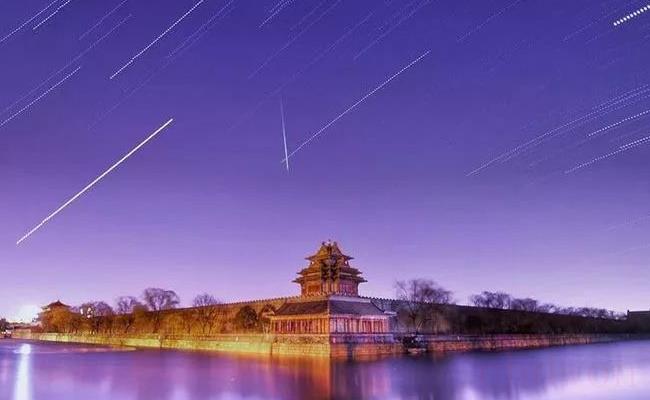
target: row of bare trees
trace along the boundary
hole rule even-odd
[[[139,298],[132,296],[122,296],[117,298],[114,307],[103,301],[93,301],[85,302],[79,306],[68,308],[60,307],[41,313],[38,318],[44,331],[77,333],[81,332],[100,333],[131,333],[137,325],[140,331],[147,331],[151,333],[159,333],[166,313],[178,307],[180,303],[180,297],[172,290],[157,288],[146,288]],[[181,330],[180,325],[186,331],[194,330],[204,334],[209,334],[220,312],[217,306],[220,302],[212,295],[205,293],[196,296],[192,302],[193,308],[186,310],[183,314],[183,318],[172,318],[176,331]]]
[[[542,302],[532,298],[518,298],[501,291],[484,291],[469,297],[469,303],[474,306],[484,308],[560,314],[595,318],[616,319],[624,318],[624,314],[601,308],[585,307],[562,307],[554,304]],[[431,280],[423,279],[413,279],[408,281],[398,281],[395,285],[398,299],[414,304],[456,304],[453,293]]]
[[[267,314],[275,309],[269,304],[257,312],[249,305],[234,307],[224,305],[211,294],[205,293],[197,295],[193,300],[190,308],[179,309],[180,297],[172,290],[157,288],[146,288],[139,298],[134,296],[123,296],[116,299],[114,308],[104,301],[90,301],[74,307],[57,307],[39,314],[39,319],[42,329],[47,332],[103,334],[158,334],[184,336],[206,336],[221,333],[269,332],[270,323]]]
[[[626,315],[606,309],[589,307],[564,307],[549,303],[544,303],[532,298],[517,298],[507,293],[498,291],[496,292],[483,291],[482,293],[470,296],[469,300],[471,304],[477,307],[512,310],[547,313],[606,319],[622,319]]]
[[[599,319],[603,321],[624,319],[625,315],[602,309],[587,307],[561,307],[548,303],[544,303],[532,298],[518,298],[503,292],[484,292],[470,296],[469,303],[479,309],[461,311],[461,307],[455,307],[456,302],[451,291],[431,280],[423,279],[413,279],[408,281],[398,281],[395,285],[398,303],[395,310],[398,314],[397,319],[404,329],[413,333],[428,332],[438,333],[442,331],[459,333],[470,328],[475,331],[500,331],[516,332],[520,331],[533,332],[541,330],[548,331],[556,328],[559,324],[557,317],[554,321],[551,314]],[[566,326],[566,319],[562,329],[578,331],[585,329],[601,329],[597,327],[582,327],[588,325],[585,321],[572,320],[575,326]],[[536,317],[517,314],[496,313],[502,310],[521,311],[548,314]]]
[[[270,328],[269,315],[276,311],[271,304],[255,309],[249,305],[233,306],[223,305],[211,294],[200,294],[193,299],[192,308],[178,309],[180,298],[174,291],[158,288],[147,288],[140,297],[124,296],[117,298],[114,307],[102,301],[91,301],[72,308],[59,307],[41,314],[40,320],[43,330],[50,332],[105,334],[148,334],[204,336],[222,333],[268,332]],[[466,331],[477,332],[533,332],[562,330],[563,332],[597,330],[607,321],[624,318],[623,316],[607,310],[586,307],[578,308],[565,308],[528,298],[518,298],[503,292],[484,292],[469,297],[469,301],[474,307],[455,306],[455,300],[451,291],[430,280],[422,279],[396,282],[397,301],[393,310],[397,312],[397,321],[410,332],[461,333]],[[589,322],[577,317],[588,317],[594,321]],[[504,310],[520,311],[505,314]],[[560,321],[560,315],[567,317]]]

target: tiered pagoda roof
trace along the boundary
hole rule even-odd
[[[297,302],[287,302],[273,314],[278,316],[301,315],[353,315],[357,316],[382,315],[387,315],[370,301],[351,301],[341,300],[333,298],[320,300]]]
[[[304,268],[297,274],[301,275],[293,281],[301,285],[303,296],[335,294],[358,296],[358,284],[366,281],[361,275],[360,271],[349,264],[353,257],[344,254],[340,249],[336,242],[329,241],[322,243],[318,251],[313,255],[305,258],[310,262],[308,266]]]
[[[56,301],[51,303],[41,308],[48,310],[51,310],[57,308],[70,308],[70,306],[63,303],[59,300]]]
[[[358,284],[366,281],[359,270],[353,267],[349,263],[353,258],[343,253],[336,242],[323,242],[315,254],[308,257],[309,265],[298,272],[298,277],[293,281],[301,285],[301,296],[289,300],[269,315],[273,332],[277,334],[380,334],[385,335],[389,330],[389,319],[393,316],[381,309],[369,299],[358,296]],[[337,341],[333,337],[331,344]]]

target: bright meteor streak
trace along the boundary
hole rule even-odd
[[[282,162],[288,162],[288,159],[317,137],[341,118],[353,110],[364,101],[389,83],[418,62],[430,53],[429,49],[423,54],[421,55],[390,77],[344,111],[338,115],[301,144],[283,159]]]
[[[61,206],[49,215],[16,242],[16,245],[18,245],[60,212],[107,175],[143,146],[173,122],[173,118],[171,118],[157,129],[145,139],[100,175],[87,185],[80,191],[68,200]]]
[[[282,125],[283,140],[284,146],[285,158],[285,162],[287,171],[289,171],[289,161],[288,157],[287,140],[286,133],[285,118],[283,104],[282,98],[280,98],[280,106]]]
[[[170,31],[184,19],[200,5],[206,0],[200,0],[184,14],[171,25],[167,29],[154,39],[154,40],[141,50],[125,64],[121,67],[114,73],[108,78],[111,80],[132,64],[136,60],[152,47]]]

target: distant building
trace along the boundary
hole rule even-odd
[[[385,312],[372,303],[369,299],[358,296],[358,285],[366,281],[359,270],[348,264],[353,258],[343,253],[335,242],[323,242],[317,253],[306,258],[309,262],[308,266],[298,272],[299,277],[293,281],[301,286],[301,296],[289,299],[277,310],[268,314],[272,332],[278,334],[310,334],[355,333],[379,334],[389,332],[389,320],[393,314]]]
[[[56,301],[51,303],[47,305],[42,307],[42,311],[45,312],[50,312],[59,309],[63,309],[68,310],[72,307],[63,303],[59,300]]]
[[[650,322],[650,311],[629,311],[628,309],[627,314],[627,320],[631,322],[642,322],[646,323]]]
[[[59,300],[56,301],[42,307],[35,324],[37,326],[43,326],[43,322],[45,318],[53,312],[59,310],[63,310],[68,311],[72,308],[70,306],[63,303]]]
[[[10,325],[10,329],[14,330],[19,329],[29,329],[33,327],[34,325],[33,323],[17,322],[13,322],[8,325]]]

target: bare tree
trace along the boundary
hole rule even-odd
[[[270,316],[274,314],[278,310],[271,304],[267,304],[259,311],[258,316],[263,332],[263,333],[268,334],[271,330],[271,320]]]
[[[478,307],[515,310],[558,314],[590,318],[611,319],[621,319],[624,317],[610,310],[590,307],[561,307],[551,303],[541,303],[537,300],[530,298],[515,298],[508,294],[503,292],[495,292],[483,291],[481,294],[473,295],[469,298],[470,303]]]
[[[113,309],[106,302],[102,301],[90,301],[82,304],[79,308],[79,312],[84,316],[88,318],[97,317],[109,316],[114,314]]]
[[[148,310],[146,306],[142,305],[140,306],[136,306],[133,311],[132,315],[133,319],[133,329],[140,333],[150,332],[147,329],[148,325],[152,322],[151,314]]]
[[[136,318],[136,311],[143,311],[147,308],[133,296],[122,296],[116,299],[116,311],[122,324],[124,329],[124,333],[128,332],[135,322]]]
[[[116,306],[115,310],[117,314],[121,315],[132,314],[136,306],[143,305],[136,297],[132,296],[121,296],[116,299]]]
[[[154,333],[158,333],[162,319],[162,311],[176,308],[180,302],[180,298],[173,290],[169,290],[158,288],[146,288],[144,291],[142,296],[145,304],[151,313],[150,313],[152,320]]]
[[[217,305],[221,303],[215,297],[207,293],[204,293],[196,296],[193,301],[194,312],[194,316],[201,327],[201,331],[203,335],[210,334],[214,323],[220,312]]]
[[[86,318],[90,323],[92,332],[98,333],[103,326],[105,330],[110,331],[112,326],[114,311],[105,301],[90,301],[82,304],[79,308],[79,312],[83,318]]]
[[[537,300],[530,298],[513,298],[510,303],[510,309],[514,310],[534,312],[539,311],[539,303]]]
[[[144,303],[150,311],[158,311],[176,308],[180,302],[180,298],[173,290],[169,290],[158,288],[146,288],[143,293],[143,297]]]
[[[512,297],[508,294],[503,292],[494,292],[484,291],[480,294],[470,296],[470,302],[474,305],[478,307],[488,308],[505,309],[509,309],[511,306]]]
[[[578,310],[573,307],[558,307],[555,312],[555,313],[559,314],[568,315],[578,315]]]
[[[407,281],[398,281],[395,285],[398,299],[401,300],[409,323],[415,334],[418,334],[427,322],[435,322],[436,306],[440,304],[449,304],[453,303],[452,292],[443,288],[432,280],[418,279],[414,279]]]
[[[545,303],[538,306],[538,310],[539,312],[548,313],[556,313],[559,308],[557,305],[550,303]]]
[[[246,305],[241,307],[235,316],[234,319],[235,326],[241,331],[246,332],[256,330],[259,326],[259,321],[258,316],[254,309],[250,305]]]
[[[610,319],[615,319],[615,313],[611,311],[604,309],[589,307],[583,307],[579,308],[577,312],[580,316],[593,318]]]
[[[586,307],[559,307],[555,309],[555,313],[560,314],[590,318],[611,319],[620,319],[622,318],[621,314],[610,310],[600,308]]]
[[[9,325],[10,326],[8,322],[5,318],[0,318],[0,334],[9,329]]]

